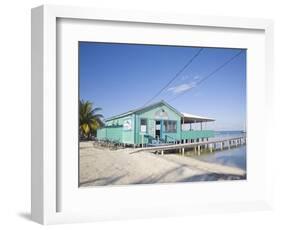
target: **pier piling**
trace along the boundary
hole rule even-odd
[[[135,152],[139,152],[144,150],[147,151],[153,151],[157,154],[159,154],[164,155],[164,151],[166,150],[170,150],[179,151],[184,157],[186,148],[190,149],[190,148],[194,150],[194,154],[200,155],[201,153],[201,148],[203,145],[203,149],[208,150],[208,148],[210,152],[216,151],[218,149],[223,150],[225,146],[225,148],[231,149],[232,145],[238,147],[238,142],[240,146],[246,144],[246,140],[245,137],[237,137],[235,138],[229,138],[217,140],[198,142],[190,142],[184,141],[188,143],[185,143],[171,144],[156,146],[139,148],[134,151]]]
[[[213,144],[209,144],[209,148],[210,152],[213,152],[212,145]]]

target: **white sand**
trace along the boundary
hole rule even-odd
[[[94,147],[92,142],[80,142],[80,186],[108,185],[144,184],[157,183],[182,182],[195,181],[218,180],[245,179],[245,171],[237,168],[211,163],[203,162],[189,157],[185,157],[174,154],[168,154],[163,156],[154,154],[149,152],[143,152],[133,153],[133,149],[110,150],[105,148],[98,147]]]

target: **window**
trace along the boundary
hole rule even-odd
[[[177,132],[177,121],[165,120],[164,123],[165,132],[173,132],[173,133]]]
[[[146,133],[147,131],[147,119],[140,119],[140,126],[141,132]]]

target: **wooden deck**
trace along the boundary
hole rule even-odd
[[[150,147],[144,147],[136,149],[135,150],[134,152],[147,151],[152,151],[159,152],[163,155],[165,150],[179,150],[183,155],[186,149],[194,148],[194,151],[200,155],[201,149],[203,148],[207,149],[211,152],[218,150],[229,149],[233,147],[237,147],[241,145],[246,144],[246,137],[241,136],[241,137],[230,138],[220,139],[216,140],[199,142],[189,143],[172,144],[166,145],[162,145]]]

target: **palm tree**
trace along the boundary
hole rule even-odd
[[[89,101],[80,100],[79,105],[79,124],[80,134],[89,139],[91,134],[96,132],[97,129],[103,126],[102,118],[103,118],[102,114],[100,114],[96,113],[102,110],[101,108],[94,108],[93,103],[92,103]]]

